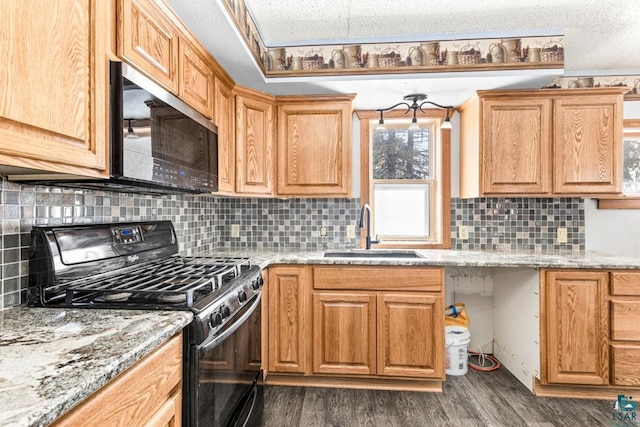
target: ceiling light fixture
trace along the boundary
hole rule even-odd
[[[406,114],[413,109],[413,116],[408,130],[416,130],[420,129],[417,119],[417,111],[419,110],[424,114],[423,106],[427,104],[443,109],[446,109],[446,116],[443,123],[441,125],[441,129],[453,129],[450,120],[450,111],[456,108],[452,106],[444,106],[431,101],[424,101],[428,98],[426,94],[410,94],[403,97],[404,101],[409,101],[412,103],[406,102],[400,102],[390,107],[376,110],[376,111],[380,112],[380,119],[378,125],[374,130],[385,130],[384,118],[383,116],[384,112],[391,110],[399,106],[405,106],[407,109],[404,114]]]
[[[139,137],[134,131],[131,125],[131,121],[135,119],[124,119],[128,121],[128,127],[127,132],[125,136],[126,139],[138,139]]]

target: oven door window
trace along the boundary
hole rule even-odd
[[[243,425],[244,421],[236,419],[242,415],[243,409],[247,404],[247,400],[255,396],[255,385],[259,378],[260,372],[260,308],[258,302],[258,306],[248,319],[232,334],[205,354],[200,352],[198,380],[198,417],[199,425],[215,425],[225,426],[238,424]],[[249,303],[233,317],[238,318],[253,304]],[[234,321],[226,324],[225,329],[232,328]],[[218,332],[224,333],[224,329]]]

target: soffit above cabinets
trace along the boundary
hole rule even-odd
[[[535,2],[514,0],[507,9],[501,1],[482,1],[482,8],[472,7],[464,0],[441,2],[411,0],[403,2],[348,0],[343,2],[271,0],[246,0],[247,7],[267,46],[324,42],[338,43],[389,40],[403,41],[420,39],[447,40],[460,37],[477,38],[564,34],[565,56],[564,69],[495,71],[422,74],[412,73],[389,75],[266,78],[249,48],[241,39],[241,35],[223,3],[228,0],[167,0],[181,18],[239,84],[277,95],[308,94],[357,93],[355,103],[356,109],[375,109],[411,92],[426,92],[434,102],[458,105],[479,89],[540,88],[563,74],[576,76],[589,75],[640,74],[640,59],[636,45],[640,43],[640,14],[636,13],[635,0],[621,0],[604,6],[598,0],[539,0]]]

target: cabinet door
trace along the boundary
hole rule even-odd
[[[278,105],[278,145],[277,162],[278,168],[277,193],[283,195],[336,196],[348,196],[350,192],[351,170],[351,102],[316,102],[310,97],[306,104]]]
[[[179,96],[197,110],[205,116],[209,118],[213,118],[213,94],[214,80],[212,67],[206,58],[206,54],[198,49],[185,39],[180,39],[179,46]]]
[[[482,192],[492,194],[507,194],[546,193],[550,191],[550,143],[551,139],[550,116],[550,101],[546,99],[514,100],[487,100],[483,102],[482,135]]]
[[[310,322],[307,318],[311,310],[307,308],[306,290],[308,286],[308,272],[307,268],[289,267],[275,267],[269,269],[269,290],[268,294],[269,326],[268,334],[269,350],[269,371],[285,373],[305,373],[307,369],[307,346],[310,342],[308,329]]]
[[[553,189],[554,193],[615,193],[621,191],[622,157],[621,151],[622,129],[622,95],[616,96],[582,97],[576,98],[562,98],[554,101],[554,163],[555,167]]]
[[[543,313],[546,349],[543,345],[543,365],[546,365],[546,376],[548,383],[606,385],[609,381],[609,356],[608,347],[609,319],[607,307],[608,283],[606,272],[573,271],[548,271],[545,276]]]
[[[378,296],[377,319],[378,342],[377,375],[417,377],[422,378],[444,378],[444,366],[443,362],[444,348],[444,329],[443,304],[441,295],[435,295],[400,293],[386,293]]]
[[[248,91],[236,96],[236,193],[269,195],[273,193],[273,176],[274,172],[273,161],[273,103],[253,97]]]
[[[375,294],[369,293],[355,293],[349,292],[333,293],[315,292],[313,298],[313,372],[321,374],[352,374],[373,375],[377,372],[375,366],[376,356],[376,311]]]
[[[0,4],[0,50],[4,59],[0,63],[0,141],[0,164],[50,171],[98,177],[106,176],[108,131],[107,121],[108,63],[106,53],[109,18],[109,2],[97,2],[86,0],[35,1],[31,0],[6,0]]]
[[[172,92],[177,93],[178,89],[177,63],[178,59],[178,43],[177,30],[169,20],[165,17],[157,4],[151,0],[119,0],[118,54],[127,62],[133,65]]]
[[[234,121],[234,100],[232,90],[222,79],[215,78],[215,119],[214,121],[218,128],[218,179],[219,191],[231,193],[235,192],[235,144]]]

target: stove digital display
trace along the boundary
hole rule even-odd
[[[137,227],[127,228],[118,228],[120,227],[112,229],[112,233],[116,241],[121,244],[128,244],[140,242],[142,241],[142,234]]]

